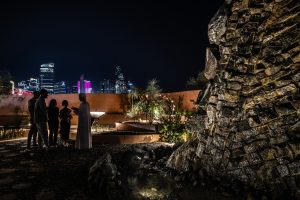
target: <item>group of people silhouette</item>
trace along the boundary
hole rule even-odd
[[[28,102],[28,108],[30,120],[30,129],[28,134],[27,143],[27,149],[31,149],[31,146],[36,147],[48,149],[50,145],[51,146],[58,146],[58,132],[60,129],[60,138],[62,145],[67,146],[69,145],[69,139],[71,124],[72,114],[72,110],[78,117],[78,125],[75,146],[76,149],[88,149],[92,148],[91,122],[90,109],[89,103],[86,100],[85,94],[79,94],[79,99],[81,102],[79,108],[72,107],[72,109],[68,108],[68,101],[63,99],[62,103],[62,107],[61,111],[57,106],[57,102],[56,99],[51,99],[47,108],[45,99],[48,97],[48,92],[46,89],[42,89],[39,91],[35,91],[32,98]],[[31,145],[32,140],[32,146]]]

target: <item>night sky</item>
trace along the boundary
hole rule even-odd
[[[203,69],[205,61],[205,49],[208,44],[207,31],[207,26],[210,20],[217,11],[223,0],[199,0],[189,4],[188,1],[120,1],[65,1],[18,1],[9,0],[0,2],[0,69],[8,69],[16,80],[26,80],[31,77],[39,77],[39,68],[42,63],[55,62],[55,77],[56,81],[66,80],[69,85],[74,85],[79,78],[81,74],[85,74],[85,78],[92,81],[93,88],[99,89],[99,81],[104,78],[114,80],[115,66],[121,66],[125,78],[131,81],[138,87],[144,87],[149,79],[157,78],[163,91],[178,91],[186,89],[186,82],[191,76],[195,76]]]

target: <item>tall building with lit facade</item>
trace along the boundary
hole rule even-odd
[[[112,87],[113,87],[110,82],[111,81],[107,79],[103,79],[105,80],[100,81],[100,93],[112,93]]]
[[[133,83],[130,81],[128,81],[127,84],[127,93],[131,93],[134,87]]]
[[[72,92],[71,93],[77,94],[78,92],[78,86],[77,85],[73,85],[72,88]]]
[[[92,86],[91,81],[85,80],[79,80],[77,83],[78,93],[92,93]]]
[[[34,91],[38,91],[40,90],[40,86],[39,81],[37,78],[30,78],[30,79],[25,81],[21,81],[17,83],[17,87],[20,89],[33,92]]]
[[[45,64],[42,64],[40,70],[40,87],[41,89],[45,89],[49,92],[47,93],[54,93],[54,63],[49,63]]]
[[[122,67],[118,66],[117,65],[115,74],[116,76],[115,89],[115,93],[119,94],[122,93],[127,93],[127,86],[123,73],[121,72],[121,68]]]
[[[66,94],[67,92],[66,84],[65,81],[60,81],[62,82],[58,82],[54,84],[54,94]]]

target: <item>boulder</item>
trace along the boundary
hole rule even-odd
[[[272,198],[299,198],[300,178],[300,161],[299,157],[300,137],[300,124],[299,120],[300,106],[299,90],[300,86],[299,63],[300,41],[300,9],[298,0],[289,0],[285,1],[273,0],[264,1],[260,0],[234,0],[226,1],[209,23],[208,29],[209,45],[207,52],[207,60],[204,74],[210,81],[198,105],[199,111],[197,115],[192,117],[187,126],[190,131],[197,136],[180,147],[170,156],[166,166],[188,174],[206,174],[213,178],[217,177],[235,190],[237,186],[251,188],[262,192]]]

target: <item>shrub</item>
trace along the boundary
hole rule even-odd
[[[161,91],[157,83],[157,80],[154,79],[149,81],[146,90],[139,93],[135,89],[131,94],[130,92],[128,97],[131,107],[127,113],[127,115],[133,118],[134,118],[139,115],[145,115],[147,120],[151,123],[155,120],[159,120],[162,116],[164,113],[164,102],[163,98],[160,93]]]
[[[1,129],[0,132],[0,140],[12,139],[21,137],[25,137],[26,133],[26,130],[19,128],[10,128],[12,129],[8,128],[10,129]]]
[[[174,100],[165,95],[160,94],[161,91],[157,83],[157,80],[153,79],[154,80],[149,81],[146,90],[141,93],[137,93],[137,90],[134,90],[134,92],[129,94],[129,100],[131,104],[131,108],[127,113],[127,115],[135,119],[137,116],[142,115],[146,116],[146,119],[151,123],[156,119],[161,125],[159,132],[162,133],[161,140],[165,142],[179,142],[188,140],[190,138],[190,134],[185,126],[185,121],[190,117],[191,113],[187,111],[184,111],[182,107],[183,98],[181,95],[175,104]]]
[[[162,127],[160,130],[161,134],[161,140],[165,142],[170,142],[174,143],[179,142],[184,142],[190,139],[191,135],[189,131],[187,129],[185,125],[185,122],[182,121],[182,118],[188,118],[189,113],[185,112],[181,112],[177,111],[174,116],[169,117],[163,120]]]

